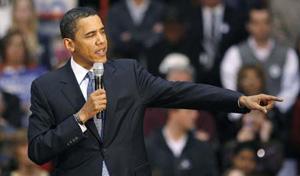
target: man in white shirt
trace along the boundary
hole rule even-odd
[[[283,113],[287,112],[291,108],[294,103],[299,91],[299,72],[297,55],[293,49],[280,45],[270,36],[271,30],[271,18],[270,13],[265,7],[256,7],[249,11],[249,21],[247,25],[247,28],[250,34],[248,40],[238,45],[232,46],[225,54],[221,67],[221,80],[224,87],[229,89],[236,90],[237,88],[237,74],[240,68],[244,65],[260,65],[265,72],[266,82],[266,92],[285,98],[285,102],[281,104],[276,104],[277,108]]]

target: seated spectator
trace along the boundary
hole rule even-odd
[[[3,45],[1,53],[3,53],[3,62],[0,66],[0,87],[6,92],[17,95],[21,101],[21,106],[25,113],[29,113],[30,99],[30,92],[31,82],[40,75],[46,71],[43,68],[35,66],[29,56],[26,44],[22,34],[17,31],[11,31],[3,38]],[[22,120],[22,127],[27,126],[28,121],[27,117]]]
[[[217,168],[213,151],[209,144],[205,142],[201,142],[195,138],[191,131],[195,128],[195,122],[198,115],[196,110],[174,109],[169,109],[168,112],[168,116],[166,124],[163,128],[157,131],[147,138],[146,147],[148,154],[149,161],[152,167],[152,171],[153,175],[168,176],[180,175],[181,176],[201,176],[208,175],[212,176],[217,175]]]
[[[242,174],[240,173],[239,176],[243,175],[248,176],[255,176],[256,172],[257,158],[256,151],[257,153],[257,147],[255,143],[251,142],[245,142],[241,143],[237,143],[235,147],[234,148],[233,155],[231,159],[231,169],[228,170],[239,170],[237,171],[242,172]],[[228,172],[225,172],[225,176],[227,173],[230,171],[226,171]]]
[[[36,62],[46,67],[46,68],[50,68],[50,47],[49,38],[44,35],[40,34],[38,30],[39,25],[38,24],[38,20],[33,0],[12,0],[12,25],[10,29],[11,30],[16,30],[20,31],[25,39],[26,44],[28,49],[28,53],[31,58]]]
[[[299,79],[298,58],[294,50],[280,44],[270,36],[271,32],[271,17],[270,13],[266,7],[262,6],[261,7],[257,6],[250,10],[249,15],[249,20],[247,26],[250,36],[248,40],[238,45],[231,47],[226,53],[223,61],[221,65],[221,78],[223,86],[228,89],[237,90],[236,80],[238,71],[243,65],[260,65],[265,73],[266,83],[266,93],[281,97],[284,99],[284,103],[276,104],[276,106],[281,113],[285,113],[291,108],[294,103],[299,91]]]
[[[163,5],[159,1],[151,0],[126,0],[115,3],[109,11],[107,18],[107,25],[106,25],[111,46],[113,56],[117,56],[129,58],[140,59],[146,49],[151,47],[160,40],[162,36],[163,28],[161,22],[163,14]]]
[[[171,53],[164,58],[159,68],[162,74],[166,75],[166,79],[170,81],[186,81],[190,82],[194,81],[194,68],[190,65],[188,57],[182,54],[178,53]],[[207,141],[214,142],[216,139],[216,133],[215,122],[211,113],[204,111],[198,111],[198,117],[196,121],[196,129],[194,129],[196,138],[202,141]],[[156,129],[160,128],[166,123],[167,111],[166,109],[148,108],[146,111],[144,119],[144,133],[146,136]]]
[[[189,28],[188,29],[188,35],[189,39],[193,44],[191,47],[193,52],[191,58],[196,69],[197,77],[197,82],[205,83],[209,83],[215,85],[219,85],[220,83],[219,68],[221,60],[225,51],[231,46],[241,41],[246,37],[246,33],[244,25],[244,20],[241,16],[239,12],[234,10],[225,3],[224,0],[195,0],[198,4],[189,13],[189,18],[187,18]]]

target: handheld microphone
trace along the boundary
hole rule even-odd
[[[95,90],[97,90],[101,88],[102,90],[103,88],[103,81],[102,77],[104,72],[104,68],[103,63],[97,63],[97,62],[93,64],[94,79],[95,83]],[[102,113],[97,113],[96,117],[99,119],[100,118],[104,116],[104,111],[104,110],[100,112]]]

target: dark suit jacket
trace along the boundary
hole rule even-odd
[[[175,157],[173,153],[167,144],[165,137],[164,137],[162,129],[156,131],[146,139],[146,147],[150,164],[151,164],[152,172],[160,176],[214,176],[218,175],[218,170],[215,156],[211,145],[207,142],[202,142],[196,139],[192,133],[188,133],[187,143],[185,145],[180,156]]]
[[[243,111],[238,108],[237,102],[240,94],[235,92],[207,85],[178,82],[170,82],[151,75],[134,61],[125,59],[111,60],[104,64],[104,84],[106,91],[108,102],[106,112],[106,119],[104,123],[104,139],[99,138],[93,119],[87,122],[88,131],[83,134],[73,115],[84,105],[85,101],[69,62],[62,68],[44,75],[39,78],[32,83],[32,104],[31,108],[32,114],[29,120],[29,155],[30,159],[39,164],[52,160],[55,166],[54,175],[71,176],[97,176],[101,175],[102,162],[104,158],[111,176],[150,176],[151,170],[148,162],[144,143],[143,128],[143,119],[144,111],[147,106],[173,108],[194,108],[217,109],[227,111]]]
[[[218,45],[218,49],[216,52],[216,56],[214,62],[214,66],[211,71],[206,69],[199,61],[199,54],[205,52],[202,45],[204,28],[203,23],[202,6],[195,6],[190,12],[189,18],[187,19],[189,22],[189,28],[188,32],[191,43],[194,43],[193,52],[191,58],[193,63],[197,69],[197,78],[198,82],[204,83],[208,83],[216,85],[220,85],[219,74],[219,66],[224,54],[229,47],[242,41],[247,38],[247,33],[245,27],[245,21],[238,11],[236,11],[228,6],[225,5],[223,19],[222,23],[229,28],[227,30],[223,29]]]
[[[159,2],[155,1],[151,1],[148,8],[142,21],[139,25],[134,24],[134,22],[130,14],[126,1],[122,1],[113,5],[108,14],[106,27],[108,32],[109,40],[110,38],[111,49],[115,57],[116,56],[135,58],[139,58],[141,53],[147,48],[151,47],[160,40],[162,36],[162,32],[155,32],[154,27],[161,23],[162,18],[163,14],[163,5]],[[130,33],[131,37],[130,41],[125,42],[121,39],[121,35],[125,32]]]

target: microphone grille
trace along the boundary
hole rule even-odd
[[[93,64],[93,71],[96,76],[102,76],[104,72],[104,68],[103,63],[101,63],[97,62]]]

